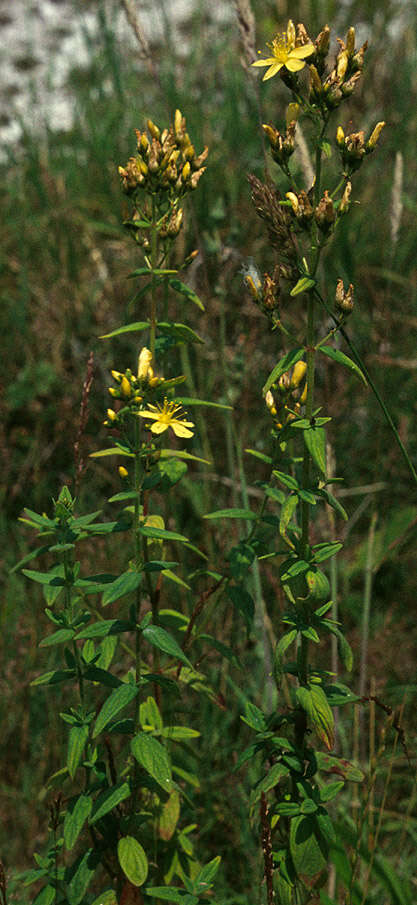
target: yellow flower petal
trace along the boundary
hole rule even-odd
[[[315,48],[312,42],[304,45],[297,47],[290,51],[289,55],[291,58],[295,57],[298,59],[303,59],[308,56],[315,52]]]
[[[291,72],[296,72],[301,70],[305,66],[305,62],[302,60],[293,59],[291,56],[285,63],[286,68]]]
[[[190,422],[175,422],[175,421],[170,424],[176,436],[186,438],[193,437],[193,432],[188,429],[188,427],[194,427],[194,424]]]
[[[156,434],[160,434],[167,430],[170,425],[166,422],[156,421],[150,426],[151,432],[152,432]]]
[[[264,75],[262,80],[264,81],[269,79],[276,75],[281,69],[282,68],[284,64],[282,63],[274,62],[274,63],[270,68]]]

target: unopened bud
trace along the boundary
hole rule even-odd
[[[294,213],[297,214],[297,213],[299,209],[299,202],[298,198],[296,194],[292,192],[286,192],[286,197],[290,202]]]
[[[375,127],[366,145],[366,151],[368,152],[372,151],[375,147],[379,139],[381,133],[386,124],[384,121],[379,121]]]
[[[191,167],[189,161],[187,161],[184,165],[182,169],[182,178],[184,182],[188,180],[191,174]]]
[[[128,473],[127,469],[123,466],[119,466],[118,471],[121,478],[124,479],[128,477]]]
[[[149,371],[152,360],[152,354],[148,348],[143,347],[140,353],[138,360],[138,375],[137,375],[139,379],[146,379]]]
[[[351,96],[355,89],[357,84],[361,77],[361,72],[357,71],[346,81],[345,81],[341,87],[341,90],[343,97],[347,97]]]
[[[158,127],[154,124],[152,120],[148,119],[147,122],[147,126],[150,133],[152,137],[153,138],[159,141],[160,137],[160,131]]]
[[[117,415],[115,411],[110,408],[108,408],[106,414],[107,414],[107,418],[112,422],[116,420],[117,419]]]
[[[119,372],[115,370],[112,370],[111,373],[112,376],[115,381],[119,383],[121,382],[123,376],[124,375]]]
[[[337,76],[339,79],[343,79],[343,78],[346,73],[349,61],[349,56],[346,50],[342,50],[339,54],[337,58],[337,62],[336,66]]]
[[[304,405],[306,403],[308,390],[307,381],[305,385],[299,401],[301,405]]]
[[[343,128],[339,125],[337,129],[336,136],[336,141],[339,147],[344,147],[345,141],[345,137],[344,133]]]
[[[132,392],[131,384],[130,383],[127,379],[125,375],[124,374],[121,383],[121,391],[123,395],[127,397],[131,396]]]
[[[290,387],[290,377],[288,372],[284,372],[279,379],[278,384],[278,386],[279,390],[285,393]]]
[[[346,52],[348,53],[349,57],[353,55],[355,47],[355,28],[351,26],[348,30],[346,40]]]
[[[183,125],[183,118],[180,110],[176,108],[174,119],[174,128],[175,134],[177,138],[181,136]]]
[[[289,104],[286,110],[286,123],[287,129],[291,122],[297,122],[300,112],[300,105],[294,102]]]
[[[342,197],[339,208],[339,214],[343,214],[347,212],[350,206],[350,198],[352,186],[350,180],[346,184]]]
[[[118,390],[112,387],[109,387],[108,390],[109,393],[113,398],[118,397]]]
[[[295,45],[296,35],[295,27],[293,22],[291,19],[288,21],[287,30],[287,46],[292,47],[296,46]]]
[[[318,99],[322,96],[323,88],[319,73],[316,67],[312,63],[309,67],[310,77],[310,94],[317,99]]]
[[[300,361],[295,364],[293,369],[290,387],[294,389],[298,387],[304,378],[307,369],[307,365],[304,361]]]

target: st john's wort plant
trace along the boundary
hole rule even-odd
[[[65,762],[48,783],[55,793],[51,809],[51,846],[45,856],[36,855],[37,867],[26,875],[26,884],[42,881],[43,885],[35,900],[36,905],[127,905],[162,900],[189,905],[196,905],[209,890],[220,861],[219,857],[202,867],[193,849],[190,796],[199,782],[193,771],[191,742],[200,732],[174,718],[183,690],[197,686],[200,694],[214,695],[203,675],[194,669],[190,658],[195,635],[195,614],[203,604],[192,590],[192,577],[178,575],[179,562],[166,552],[174,544],[179,560],[186,545],[197,558],[203,556],[179,530],[168,530],[160,510],[164,496],[172,494],[187,469],[187,460],[198,459],[187,448],[162,444],[168,434],[185,443],[194,436],[194,424],[174,393],[185,377],[164,378],[158,361],[158,338],[194,342],[197,336],[186,325],[158,320],[158,304],[164,304],[171,290],[203,307],[196,295],[165,264],[174,240],[182,226],[183,212],[180,203],[201,177],[207,148],[197,157],[179,110],[172,126],[162,131],[149,119],[147,131],[137,132],[137,153],[120,172],[124,189],[134,204],[126,225],[143,254],[144,264],[131,275],[146,282],[135,295],[143,307],[150,298],[148,319],[115,329],[110,335],[148,331],[149,345],[140,350],[137,366],[112,371],[111,400],[105,423],[111,434],[111,445],[92,457],[119,456],[121,489],[106,502],[121,509],[112,521],[99,521],[100,511],[85,515],[76,514],[76,501],[64,486],[50,516],[25,510],[24,521],[39,531],[42,545],[22,563],[41,555],[55,559],[47,572],[24,568],[24,575],[42,585],[46,604],[45,613],[55,629],[42,640],[41,647],[63,646],[63,664],[36,678],[33,686],[73,685],[73,698],[60,714],[67,737]],[[109,541],[122,531],[125,561],[118,575],[111,561],[105,575],[88,568],[88,554],[77,553],[82,542],[103,537]],[[170,524],[176,507],[169,505]],[[183,801],[189,822],[183,817]],[[180,600],[179,610],[171,601]]]
[[[254,265],[244,272],[244,280],[257,306],[267,318],[282,351],[278,362],[264,383],[263,396],[271,420],[270,454],[247,450],[265,463],[264,498],[259,511],[231,510],[209,514],[213,517],[241,518],[251,525],[250,533],[229,554],[227,594],[249,612],[255,608],[248,598],[248,575],[254,560],[276,564],[287,606],[281,620],[282,630],[275,647],[273,675],[278,695],[278,708],[266,713],[248,699],[243,719],[256,734],[253,743],[240,755],[239,766],[254,760],[263,767],[251,795],[252,816],[259,815],[267,904],[291,905],[318,902],[319,891],[326,879],[330,848],[336,836],[327,805],[339,794],[346,780],[360,781],[364,776],[355,765],[330,753],[335,741],[333,708],[359,700],[330,670],[317,667],[312,651],[330,634],[337,637],[342,661],[348,670],[352,668],[352,653],[339,623],[332,618],[329,581],[322,565],[343,547],[337,538],[316,542],[312,535],[312,516],[324,503],[345,520],[348,516],[329,487],[336,480],[326,472],[326,425],[331,419],[322,411],[315,392],[317,358],[325,356],[365,381],[360,367],[332,343],[354,308],[354,287],[339,280],[336,287],[322,286],[323,254],[341,220],[349,212],[354,174],[374,149],[384,124],[378,123],[368,138],[362,130],[345,134],[340,123],[340,108],[361,80],[366,45],[356,48],[354,28],[350,28],[345,41],[338,39],[337,57],[329,62],[330,29],[327,25],[312,42],[304,26],[289,21],[286,32],[274,38],[267,58],[255,61],[254,67],[267,67],[264,81],[278,75],[291,94],[283,125],[263,124],[273,158],[281,172],[280,188],[270,177],[265,183],[253,176],[249,177],[255,209],[266,225],[276,262],[273,272],[261,278]],[[302,119],[308,123],[315,169],[313,185],[304,185],[291,161]],[[299,305],[298,322],[294,315],[294,305]],[[325,782],[326,773],[333,777],[333,782]],[[301,72],[308,65],[308,78]],[[291,320],[285,315],[291,305]],[[272,541],[266,543],[266,528]],[[329,313],[334,324],[329,330]]]

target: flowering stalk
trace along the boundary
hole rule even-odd
[[[268,45],[273,55],[252,65],[268,67],[264,81],[278,75],[293,94],[286,115],[286,133],[267,123],[263,126],[273,157],[290,185],[284,196],[275,185],[250,177],[254,207],[265,223],[278,259],[273,273],[265,275],[263,282],[245,273],[245,281],[257,306],[292,347],[282,356],[264,384],[264,397],[272,422],[272,456],[263,456],[271,471],[265,485],[265,499],[255,519],[251,513],[253,527],[244,544],[259,558],[280,557],[279,576],[288,607],[283,616],[284,631],[277,641],[274,657],[274,674],[280,705],[278,712],[267,714],[248,701],[244,719],[256,732],[255,745],[242,754],[241,763],[261,751],[265,767],[250,799],[253,808],[261,801],[262,832],[268,900],[272,902],[271,883],[279,903],[308,903],[325,881],[329,846],[335,834],[325,805],[342,789],[343,780],[325,785],[317,773],[336,772],[342,780],[362,778],[354,765],[322,752],[309,741],[312,730],[329,751],[334,743],[334,707],[357,700],[347,688],[313,663],[309,652],[327,634],[336,636],[345,666],[350,670],[353,656],[338,624],[326,615],[333,605],[328,580],[320,564],[337,553],[342,545],[337,541],[312,543],[310,525],[312,513],[320,502],[325,502],[344,518],[348,517],[327,486],[325,425],[330,419],[315,408],[315,376],[317,355],[324,354],[365,379],[358,365],[328,343],[343,327],[353,308],[353,285],[346,290],[340,279],[335,292],[335,328],[322,337],[317,266],[340,220],[349,210],[353,174],[376,145],[384,124],[379,122],[367,141],[363,131],[346,136],[340,126],[336,133],[336,145],[343,170],[335,190],[324,189],[324,159],[332,153],[325,133],[336,109],[351,95],[361,76],[366,44],[356,50],[354,29],[350,28],[345,41],[338,39],[339,51],[327,70],[330,31],[327,25],[312,42],[304,26],[289,22],[285,32]],[[298,121],[305,114],[315,123],[315,176],[313,185],[301,190],[293,174],[290,160],[295,148]],[[284,325],[285,297],[306,299],[306,318],[301,318],[297,336]],[[280,504],[279,517],[275,517],[280,540],[270,551],[261,540],[262,521],[275,518],[268,513],[267,500]],[[284,682],[290,694],[291,704],[279,695]],[[265,840],[269,838],[271,856],[265,857]],[[303,445],[302,456],[294,455],[299,440]],[[301,71],[308,65],[309,78],[307,84]],[[293,660],[286,658],[292,648]]]

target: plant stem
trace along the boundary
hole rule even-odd
[[[156,278],[153,272],[152,274],[151,291],[151,306],[150,329],[150,349],[152,356],[152,361],[155,362],[155,340],[157,319],[156,314]],[[152,197],[152,216],[151,239],[151,253],[150,257],[152,270],[157,267],[157,243],[158,233],[156,221],[156,202],[154,194]]]

